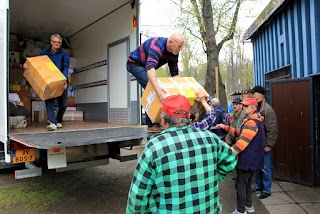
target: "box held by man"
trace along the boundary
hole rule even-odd
[[[63,87],[66,81],[66,78],[50,59],[48,56],[44,55],[45,56],[30,57],[26,59],[27,70],[24,71],[24,76],[28,81],[41,100],[45,100],[61,96],[64,90]]]
[[[161,77],[157,78],[159,86],[165,89],[167,93],[167,96],[172,95],[180,94],[185,96],[189,101],[192,107],[196,102],[197,97],[196,92],[201,92],[208,97],[210,96],[201,85],[192,77]],[[150,82],[149,81],[144,91],[141,99],[141,103],[146,112],[153,123],[157,123],[160,121],[161,109],[160,110],[161,104],[160,99],[159,99]]]

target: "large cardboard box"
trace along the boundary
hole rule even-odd
[[[180,94],[186,96],[189,101],[192,107],[196,102],[197,97],[196,92],[197,91],[203,92],[206,96],[210,96],[201,85],[192,77],[162,77],[157,79],[159,86],[163,88],[167,91],[167,96],[171,95]],[[152,86],[150,82],[149,82],[143,93],[141,100],[141,103],[147,114],[153,123],[156,123],[160,121],[161,108],[161,103]]]
[[[28,69],[24,71],[24,76],[28,81],[41,100],[45,100],[61,96],[64,90],[63,87],[66,81],[66,78],[55,65],[50,59],[47,55],[44,56],[30,57],[26,59],[26,64]]]

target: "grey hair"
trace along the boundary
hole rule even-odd
[[[190,123],[190,122],[189,118],[179,118],[173,117],[169,115],[164,112],[162,112],[162,116],[164,117],[165,122],[169,124],[170,128],[172,126],[182,126],[189,125]]]
[[[212,106],[219,107],[220,106],[220,102],[218,98],[213,98],[211,101]]]
[[[50,37],[50,42],[53,38],[57,38],[61,41],[62,41],[62,37],[58,34],[52,34]]]

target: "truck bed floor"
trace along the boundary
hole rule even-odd
[[[144,138],[148,136],[147,131],[145,126],[141,126],[122,124],[102,122],[82,121],[68,121],[63,123],[63,128],[60,128],[56,131],[50,132],[45,129],[46,124],[38,124],[40,123],[29,124],[27,128],[23,129],[10,129],[9,138],[12,140],[34,148],[46,149],[58,147],[66,147],[79,146],[111,142],[126,141]]]

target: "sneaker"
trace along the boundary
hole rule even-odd
[[[272,193],[268,193],[262,192],[260,196],[257,198],[262,199],[264,199],[272,195],[270,194]]]
[[[235,211],[234,211],[230,214],[247,214],[247,211],[243,212],[243,213],[238,211],[236,208]]]
[[[49,125],[46,126],[47,130],[50,131],[56,131],[57,130],[57,126],[53,123],[52,124],[49,120],[48,123],[49,121]]]
[[[255,210],[253,206],[249,207],[245,206],[246,211],[247,213],[251,213],[255,212]]]
[[[260,191],[260,192],[264,190],[260,187],[258,187],[260,188],[256,187],[252,189],[253,194],[254,193],[258,191]]]
[[[155,126],[150,127],[149,126],[147,130],[148,132],[149,133],[158,133],[164,130],[162,129],[164,128],[157,126],[153,125]]]
[[[62,128],[62,126],[63,128],[62,123],[57,123],[56,127],[57,125],[57,128]]]

